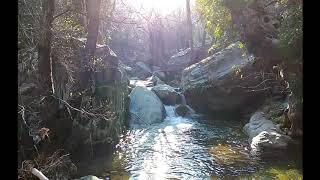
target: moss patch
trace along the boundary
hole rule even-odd
[[[262,106],[260,109],[261,109],[261,111],[265,113],[267,118],[274,122],[276,124],[283,123],[284,121],[284,112],[285,108],[282,102],[270,100],[267,100]]]
[[[222,165],[241,165],[249,162],[250,161],[249,154],[248,155],[245,151],[244,153],[244,149],[230,146],[231,145],[222,145],[220,144],[216,146],[210,148],[209,153],[214,157],[216,162]]]
[[[270,168],[266,170],[259,171],[249,176],[250,178],[265,179],[270,179],[285,180],[289,180],[287,179],[294,180],[302,180],[303,178],[303,174],[302,176],[301,172],[296,169],[286,169],[274,168]]]

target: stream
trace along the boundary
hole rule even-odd
[[[237,179],[252,179],[256,178],[261,179],[281,179],[281,177],[297,179],[302,176],[301,157],[301,149],[297,148],[290,148],[290,152],[286,152],[278,156],[274,156],[267,158],[267,160],[251,156],[247,137],[242,130],[243,124],[233,119],[213,119],[207,116],[197,114],[186,118],[176,115],[174,111],[174,106],[165,106],[167,115],[164,121],[147,127],[139,126],[132,127],[126,131],[117,145],[114,154],[110,157],[93,161],[89,164],[91,171],[81,171],[105,179],[193,179]]]

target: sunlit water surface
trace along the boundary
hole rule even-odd
[[[246,136],[242,130],[243,124],[235,120],[227,120],[211,119],[201,115],[185,118],[175,115],[173,106],[165,106],[167,114],[167,116],[163,122],[145,127],[141,126],[131,127],[122,138],[117,146],[117,150],[111,159],[93,161],[90,166],[97,171],[91,171],[92,174],[105,179],[208,179],[252,179],[256,178],[261,179],[301,179],[301,158],[300,150],[296,151],[296,148],[292,148],[291,153],[285,153],[276,157],[272,156],[266,160],[251,156],[249,147]]]

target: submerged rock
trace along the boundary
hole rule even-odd
[[[187,100],[190,105],[198,111],[235,111],[241,108],[245,105],[250,104],[251,100],[258,101],[257,97],[265,92],[264,91],[254,92],[249,91],[244,87],[250,87],[258,85],[262,81],[254,76],[247,76],[250,74],[254,73],[253,62],[254,62],[253,57],[249,56],[248,53],[240,42],[237,42],[218,52],[204,59],[198,63],[194,64],[183,70],[181,83]]]
[[[130,120],[129,118],[130,124],[130,125],[135,124],[140,124],[149,125],[155,123],[161,122],[164,120],[165,116],[165,112],[163,103],[161,101],[156,94],[152,91],[144,87],[136,86],[131,92],[129,96],[130,97],[129,110]]]
[[[243,163],[248,164],[250,161],[249,153],[246,152],[246,150],[240,147],[234,147],[230,145],[223,145],[219,144],[219,145],[211,147],[209,150],[209,153],[213,156],[215,161],[219,164],[224,165],[232,165],[237,164],[239,165]]]
[[[259,151],[278,149],[285,149],[288,145],[291,139],[289,136],[282,134],[282,133],[278,126],[276,126],[273,122],[266,118],[265,114],[263,112],[257,111],[259,112],[254,113],[250,119],[249,123],[246,124],[243,129],[245,132],[249,137],[249,141],[251,145],[253,152]]]

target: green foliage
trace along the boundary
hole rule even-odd
[[[210,53],[219,48],[220,47],[220,43],[216,43],[214,44],[208,49],[208,53]]]
[[[234,11],[240,11],[245,8],[246,4],[246,0],[196,0],[196,8],[199,13],[202,20],[205,24],[206,31],[215,38],[215,42],[213,43],[211,48],[209,49],[209,53],[216,50],[223,48],[225,45],[229,44],[234,41],[238,34],[236,29],[234,29],[232,18],[231,10]]]
[[[302,28],[303,24],[302,7],[302,4],[298,3],[299,4],[288,4],[288,0],[282,0],[282,5],[286,7],[284,12],[282,13],[283,21],[280,30],[279,36],[280,42],[283,47],[294,46],[297,40],[299,40],[302,36],[303,32]]]
[[[80,23],[76,21],[74,17],[70,16],[72,17],[65,17],[64,20],[64,24],[65,30],[69,29],[75,31],[75,33],[79,33],[79,32],[83,31],[83,28]]]
[[[283,54],[286,59],[286,63],[288,64],[288,71],[289,76],[288,79],[290,86],[290,88],[296,98],[302,101],[303,97],[302,88],[302,60],[303,62],[302,53],[302,48],[303,28],[302,30],[303,22],[302,7],[302,3],[298,1],[293,2],[288,0],[283,0],[279,3],[284,7],[284,11],[281,14],[283,18],[282,25],[281,23],[279,35],[280,45],[282,49]]]
[[[217,41],[222,40],[226,31],[230,29],[231,21],[231,15],[230,10],[223,5],[223,1],[221,0],[197,0],[197,10],[201,15],[201,17],[205,19],[202,20],[207,23],[205,25],[207,32],[215,37]]]
[[[244,48],[244,45],[241,41],[238,45],[239,48],[242,49]]]
[[[287,0],[283,0],[279,2],[281,2],[281,6],[283,6],[285,10],[281,13],[282,19],[283,17],[282,23],[279,30],[279,35],[280,45],[282,49],[283,54],[290,60],[288,63],[295,64],[300,63],[298,62],[302,60],[302,44],[303,28],[302,30],[303,22],[302,7],[302,3],[296,3],[292,4]]]
[[[60,36],[75,37],[83,37],[84,35],[84,28],[82,24],[80,23],[78,18],[76,14],[74,13],[69,13],[64,16],[58,17],[54,22],[54,32],[60,35]]]

